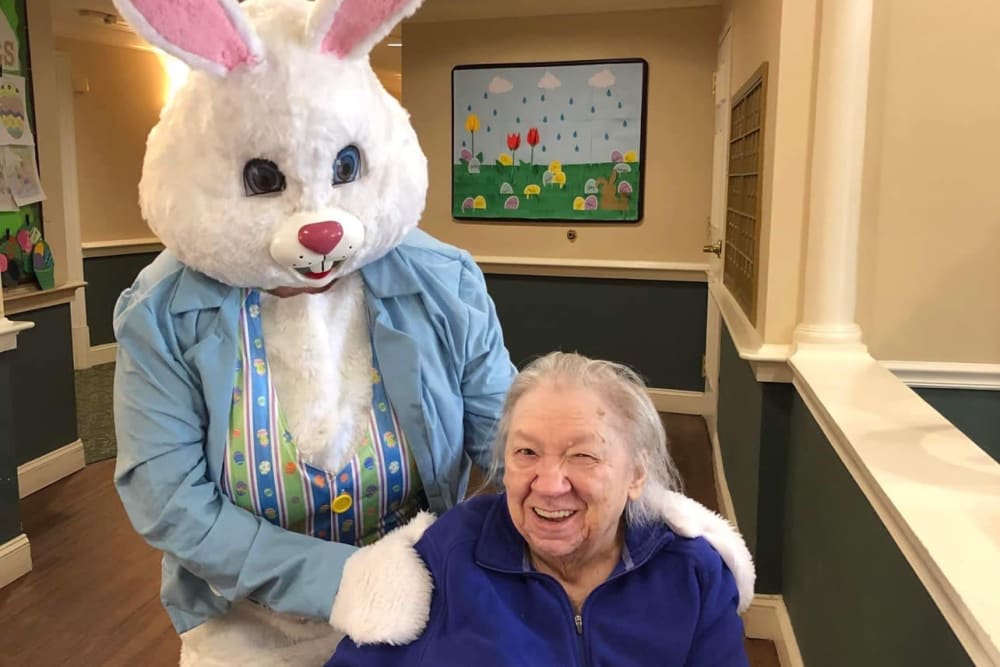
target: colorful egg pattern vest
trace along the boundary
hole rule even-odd
[[[301,460],[281,411],[269,373],[260,314],[260,294],[255,290],[245,290],[235,375],[230,426],[221,481],[222,491],[237,505],[281,527],[323,539],[361,546],[369,544],[406,522],[427,505],[417,468],[384,388],[373,346],[372,373],[373,392],[366,442],[343,470],[332,472],[317,468]]]

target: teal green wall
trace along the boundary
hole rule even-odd
[[[22,465],[72,443],[78,438],[74,371],[72,351],[72,328],[69,303],[14,315],[13,319],[35,323],[33,328],[19,335],[17,348],[8,353],[11,372],[14,445],[17,465]]]
[[[554,350],[575,351],[591,357],[617,361],[636,369],[651,387],[702,392],[704,388],[701,360],[705,351],[705,332],[708,293],[706,283],[690,282],[487,274],[486,281],[503,330],[504,341],[516,366],[522,367],[532,359]]]
[[[957,389],[915,388],[916,393],[990,455],[996,461],[1000,462],[1000,391]]]
[[[792,388],[788,384],[758,383],[749,364],[741,360],[728,332],[723,328],[721,344],[718,413],[718,428],[721,451],[730,493],[733,498],[738,525],[754,556],[758,571],[757,589],[758,593],[778,593],[781,587],[781,537],[783,530],[783,496],[788,437],[788,419]]]
[[[723,327],[720,354],[720,370],[718,400],[718,435],[727,482],[733,501],[738,525],[756,559],[757,529],[757,517],[760,477],[760,436],[763,411],[763,387],[757,381],[749,364],[740,359],[734,344],[727,330]]]
[[[19,513],[19,499],[17,469],[17,455],[14,448],[14,417],[11,382],[10,363],[12,351],[0,353],[0,546],[21,533]],[[31,332],[21,333],[19,338],[26,338]]]
[[[114,343],[113,318],[114,308],[121,293],[132,285],[141,270],[149,264],[157,257],[158,253],[144,253],[132,255],[121,255],[106,257],[84,259],[83,264],[84,278],[86,282],[87,318],[91,346]]]
[[[960,643],[800,397],[796,394],[792,402],[783,547],[784,558],[782,594],[790,615],[804,663],[810,667],[960,667],[972,664]]]

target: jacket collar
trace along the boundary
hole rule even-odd
[[[377,299],[384,299],[413,294],[421,292],[421,287],[413,274],[413,268],[402,256],[398,249],[394,248],[381,258],[361,267],[360,272],[368,289]]]
[[[170,313],[175,314],[180,314],[191,311],[220,308],[227,299],[239,294],[239,289],[219,282],[189,267],[182,265],[183,267],[170,302]]]
[[[525,573],[533,571],[526,542],[513,525],[507,506],[506,494],[499,494],[495,499],[484,520],[475,550],[475,561],[482,567],[508,573]],[[675,538],[674,533],[661,522],[638,526],[627,526],[621,561],[615,570],[614,574],[641,566]]]

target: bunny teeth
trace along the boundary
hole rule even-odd
[[[328,263],[325,258],[320,262],[320,271],[315,271],[313,266],[302,268],[295,268],[296,271],[305,277],[316,280],[325,278],[341,265],[342,265],[344,260],[333,261],[329,263],[330,268],[326,268]]]
[[[306,281],[317,281],[327,279],[348,260],[355,256],[364,247],[365,233],[363,225],[352,213],[340,208],[326,208],[297,213],[285,220],[274,232],[270,247],[271,258],[280,265]],[[331,229],[338,230],[331,234]]]

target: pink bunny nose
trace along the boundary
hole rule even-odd
[[[298,231],[298,242],[306,248],[318,254],[327,255],[336,247],[343,237],[343,229],[340,223],[333,221],[326,221],[304,225]]]

